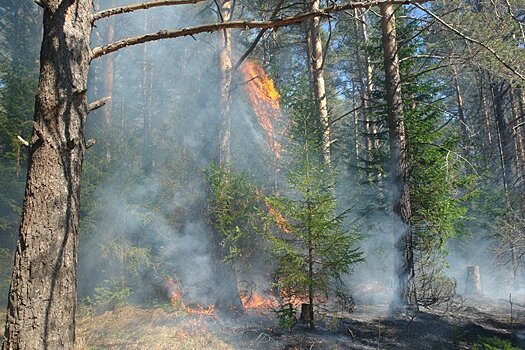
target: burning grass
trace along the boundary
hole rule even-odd
[[[525,310],[514,310],[514,324],[509,323],[508,302],[487,299],[469,300],[425,311],[412,318],[388,316],[388,304],[359,304],[353,314],[346,314],[335,317],[325,315],[315,331],[310,333],[304,325],[298,325],[291,331],[276,328],[275,318],[261,316],[269,300],[255,295],[252,312],[235,319],[221,318],[216,316],[187,314],[183,308],[176,308],[166,305],[166,309],[143,309],[129,306],[99,315],[85,313],[77,318],[77,350],[114,349],[144,349],[148,350],[171,349],[301,349],[423,349],[471,349],[483,339],[493,338],[499,341],[513,342],[512,331],[525,329]]]
[[[233,349],[208,327],[207,321],[199,316],[182,314],[177,312],[171,313],[161,308],[151,309],[144,309],[133,307],[124,307],[111,312],[107,312],[100,315],[84,314],[77,319],[77,343],[76,350],[111,349],[151,350],[194,349]]]

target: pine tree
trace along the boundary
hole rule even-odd
[[[362,260],[362,254],[356,245],[360,237],[355,227],[346,228],[345,219],[350,210],[345,210],[337,214],[338,203],[333,194],[333,189],[335,176],[328,164],[324,163],[322,155],[322,142],[318,139],[312,138],[312,117],[307,111],[299,109],[292,133],[291,147],[293,160],[290,165],[287,180],[288,189],[286,194],[268,197],[266,201],[279,215],[269,215],[280,232],[267,234],[272,251],[277,259],[275,282],[282,295],[303,300],[306,311],[304,317],[310,328],[314,328],[313,306],[329,296],[345,296],[342,276],[350,272],[353,265]]]

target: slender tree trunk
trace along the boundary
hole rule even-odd
[[[353,116],[354,118],[353,124],[354,148],[354,152],[355,164],[350,167],[359,166],[361,159],[361,152],[362,154],[360,136],[363,134],[360,132],[359,123],[359,119],[360,117],[358,109],[356,107],[358,102],[356,96],[356,85],[352,83],[352,101],[354,108]],[[366,151],[368,150],[368,146],[365,150],[365,159],[366,157]],[[368,166],[367,169],[368,172]]]
[[[518,111],[516,123],[514,130],[515,137],[519,143],[520,147],[518,151],[520,155],[520,162],[521,172],[520,177],[516,185],[517,185],[520,190],[522,194],[525,193],[525,95],[520,87],[516,92],[517,96],[514,98],[518,100]]]
[[[323,157],[325,164],[330,164],[331,160],[331,146],[330,127],[327,103],[327,99],[324,76],[324,62],[323,49],[321,37],[321,23],[319,17],[314,17],[311,21],[309,32],[309,60],[313,77],[314,93],[316,105],[318,110],[320,123],[322,134],[322,145]],[[320,7],[320,0],[312,0],[310,3],[310,11],[318,11]]]
[[[513,137],[514,145],[514,153],[515,157],[514,161],[515,165],[515,176],[514,187],[519,188],[523,178],[524,172],[525,157],[524,146],[523,140],[519,132],[520,124],[523,123],[523,118],[520,111],[519,101],[519,97],[520,91],[517,89],[515,90],[511,88],[509,91],[509,97],[511,106],[512,116],[513,121],[510,126],[512,131],[509,130]]]
[[[376,125],[370,116],[369,112],[372,88],[372,71],[373,71],[368,53],[361,50],[360,44],[354,44],[360,93],[361,101],[361,115],[366,148],[364,154],[364,158],[367,171],[367,176],[370,181],[375,176],[372,165],[374,161],[374,154],[377,147],[376,137],[377,131]],[[356,37],[360,42],[364,43],[365,47],[368,47],[368,37],[366,21],[366,17],[360,9],[354,9],[354,28]]]
[[[219,57],[219,65],[221,77],[220,96],[219,133],[218,141],[217,158],[215,160],[222,170],[229,172],[231,163],[231,109],[232,101],[231,97],[232,71],[232,41],[230,31],[226,31],[220,32],[222,48]],[[226,310],[235,310],[242,311],[243,308],[238,289],[236,272],[233,265],[224,261],[223,249],[221,243],[223,238],[218,231],[214,229],[213,246],[214,251],[216,298],[216,305],[219,309]],[[230,21],[233,9],[233,0],[219,0],[220,19],[225,22]]]
[[[399,61],[397,53],[396,24],[394,9],[392,3],[384,3],[380,5],[382,37],[383,42],[386,88],[388,112],[389,140],[390,147],[393,212],[395,220],[393,224],[396,243],[396,250],[398,255],[395,262],[395,268],[399,283],[396,290],[397,298],[392,305],[392,309],[417,308],[416,293],[414,279],[414,265],[412,232],[410,226],[411,207],[408,180],[408,164],[403,105],[399,67]]]
[[[143,81],[142,86],[142,99],[143,107],[142,111],[143,117],[143,168],[146,175],[151,173],[154,167],[153,159],[152,140],[152,115],[151,110],[152,106],[153,72],[153,67],[149,61],[149,57],[147,49],[148,45],[143,45],[142,60],[143,69],[142,74]],[[149,28],[149,16],[146,14],[144,21],[144,31],[147,32]]]
[[[492,84],[492,88],[494,101],[494,115],[496,123],[499,143],[500,159],[501,163],[504,189],[506,191],[510,190],[513,178],[513,165],[512,163],[513,157],[511,137],[508,124],[505,117],[505,98],[509,88],[504,82],[500,83],[496,83]]]
[[[230,148],[231,140],[231,108],[232,100],[231,95],[232,73],[232,40],[230,31],[220,31],[222,47],[219,58],[219,66],[221,75],[220,96],[219,147],[218,163],[221,168],[228,168],[231,162],[231,152]],[[225,22],[230,21],[233,4],[231,0],[219,0],[221,16],[221,20]]]
[[[34,128],[31,140],[28,174],[20,229],[9,296],[6,326],[3,342],[3,349],[72,349],[75,337],[76,287],[76,273],[80,194],[80,177],[85,146],[84,127],[88,111],[86,94],[89,62],[89,45],[91,26],[89,19],[92,8],[92,0],[43,0],[46,7],[44,14],[44,36],[41,52],[41,69],[34,116]]]
[[[492,88],[494,107],[494,115],[496,123],[500,158],[500,162],[502,170],[503,187],[505,192],[505,204],[509,210],[511,209],[510,192],[512,187],[513,175],[513,166],[512,162],[513,158],[511,137],[508,124],[505,118],[505,98],[507,93],[510,89],[510,86],[506,86],[505,82],[493,83]],[[510,245],[512,284],[515,285],[516,281],[517,266],[516,249],[512,241]]]
[[[481,113],[482,114],[485,126],[485,135],[486,139],[485,148],[486,154],[488,154],[490,159],[492,159],[493,151],[494,150],[493,143],[492,127],[489,114],[489,110],[487,98],[486,93],[484,87],[485,84],[483,71],[480,70],[479,77],[479,93]]]
[[[114,77],[114,63],[115,55],[111,54],[104,58],[103,67],[103,77],[104,81],[103,86],[103,97],[113,97]],[[105,106],[102,112],[103,113],[104,127],[107,132],[111,130],[113,109],[112,98]],[[106,32],[106,37],[105,39],[106,43],[110,43],[114,41],[115,37],[114,19],[110,17],[107,21]],[[107,133],[104,142],[104,157],[107,163],[111,163],[111,139]],[[112,8],[114,5],[114,1],[109,2]]]
[[[464,148],[467,149],[469,145],[468,129],[467,127],[466,120],[464,112],[463,99],[461,92],[461,88],[459,82],[458,75],[455,67],[453,68],[454,74],[454,88],[455,92],[458,111],[458,115],[460,124],[460,128],[461,142]]]

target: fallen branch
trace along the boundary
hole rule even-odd
[[[324,16],[341,11],[357,8],[367,8],[380,5],[384,3],[401,4],[412,4],[428,2],[434,0],[374,0],[372,1],[354,2],[338,5],[333,5],[316,11],[308,12],[284,18],[267,21],[236,21],[208,24],[174,30],[164,30],[135,37],[124,39],[108,45],[92,49],[91,56],[91,60],[116,51],[126,47],[153,41],[194,35],[202,33],[218,31],[228,29],[241,29],[246,30],[258,28],[262,29],[267,28],[276,28],[290,25],[300,23],[310,18],[320,16]]]
[[[108,96],[100,99],[89,104],[88,108],[88,112],[91,112],[96,110],[102,107],[108,103],[111,98],[111,97]]]
[[[195,4],[207,0],[157,0],[159,1],[154,1],[131,5],[108,9],[92,14],[92,23],[98,20],[119,14],[130,13],[138,10],[142,10],[156,7],[165,6],[179,5],[190,4]]]

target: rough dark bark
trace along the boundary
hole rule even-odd
[[[86,94],[89,62],[89,44],[91,28],[89,16],[92,10],[92,0],[49,0],[44,2],[46,7],[44,14],[44,37],[41,50],[40,77],[35,107],[33,135],[31,139],[29,167],[21,223],[9,296],[6,326],[2,349],[72,349],[75,338],[76,284],[76,273],[80,194],[80,178],[85,145],[83,132],[88,109]]]
[[[417,308],[414,274],[414,263],[412,233],[410,227],[411,208],[408,181],[408,163],[403,104],[401,92],[401,83],[397,51],[396,28],[396,22],[393,3],[385,3],[380,6],[382,34],[388,115],[389,139],[391,164],[390,173],[394,220],[393,226],[396,243],[395,271],[399,280],[396,290],[396,297],[392,304],[393,309]]]

